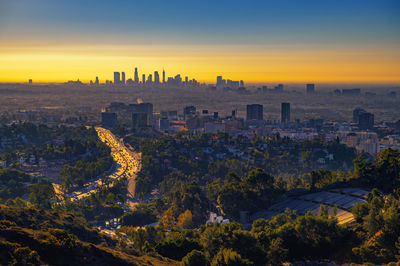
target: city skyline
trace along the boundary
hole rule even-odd
[[[237,1],[204,1],[197,3],[155,1],[151,4],[135,1],[111,3],[91,1],[57,1],[41,0],[33,2],[24,0],[18,1],[4,0],[0,4],[0,82],[23,82],[30,78],[37,82],[63,82],[70,79],[78,79],[87,82],[95,76],[111,80],[114,69],[129,69],[132,64],[142,66],[143,72],[149,73],[154,69],[166,68],[172,73],[181,73],[185,76],[194,76],[201,82],[213,82],[217,75],[229,76],[233,80],[245,79],[247,83],[274,82],[359,83],[400,84],[400,73],[399,2],[390,0],[378,1],[337,1],[333,3],[310,0],[299,3],[295,0],[284,3],[268,1],[255,1],[250,5],[244,5]]]

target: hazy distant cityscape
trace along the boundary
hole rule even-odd
[[[399,149],[399,137],[389,134],[392,130],[400,128],[400,119],[392,116],[393,112],[400,111],[397,95],[399,89],[395,87],[366,89],[362,88],[327,89],[324,83],[324,89],[320,90],[318,84],[290,85],[278,84],[274,86],[245,86],[244,80],[236,81],[217,76],[214,84],[199,83],[196,79],[182,78],[180,74],[168,78],[164,69],[161,78],[158,71],[154,71],[154,80],[152,74],[144,75],[139,81],[139,70],[135,68],[131,79],[122,72],[114,72],[114,80],[101,82],[98,77],[87,84],[80,81],[69,81],[64,84],[36,84],[31,80],[26,84],[0,84],[0,92],[3,96],[1,105],[3,110],[1,118],[3,122],[26,121],[37,123],[57,124],[61,123],[79,125],[101,125],[112,128],[123,125],[145,128],[152,128],[160,131],[173,132],[192,130],[208,133],[225,132],[231,134],[249,134],[256,131],[260,136],[277,135],[300,139],[311,139],[318,136],[323,136],[328,139],[339,138],[341,142],[360,151],[376,155],[379,151],[389,147]],[[144,118],[131,117],[135,113],[146,114]],[[69,92],[66,98],[65,89]]]

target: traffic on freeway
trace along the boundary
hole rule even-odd
[[[114,161],[116,167],[114,167],[115,170],[107,176],[111,181],[110,187],[114,182],[122,177],[126,177],[129,183],[128,188],[130,196],[134,198],[134,186],[136,174],[140,171],[140,154],[131,151],[124,145],[122,141],[119,141],[111,131],[101,127],[95,127],[97,133],[101,141],[107,144],[111,149],[111,155]],[[70,193],[70,197],[74,200],[79,200],[90,195],[90,194],[95,192],[97,187],[101,186],[105,178],[103,177],[95,180],[84,185],[84,188]]]

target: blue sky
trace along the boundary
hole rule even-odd
[[[136,38],[138,42],[154,41],[178,43],[185,42],[226,43],[289,43],[293,41],[308,43],[341,42],[348,43],[369,42],[386,44],[400,42],[400,1],[378,0],[353,0],[317,1],[313,0],[249,1],[232,0],[228,1],[192,1],[174,0],[170,1],[160,0],[135,1],[75,0],[64,1],[46,0],[0,0],[0,38],[5,39],[7,36],[12,39],[22,35],[26,38],[48,38],[55,36],[59,38],[85,41],[91,37],[112,42],[125,42]]]

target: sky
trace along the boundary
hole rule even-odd
[[[168,77],[179,74],[205,82],[215,82],[216,76],[221,75],[228,79],[243,80],[247,83],[286,82],[400,84],[400,1],[396,0],[240,0],[204,0],[200,1],[180,0],[148,0],[144,1],[130,0],[0,0],[0,82],[25,82],[29,79],[39,82],[60,82],[79,79],[86,82],[98,76],[101,82],[112,77],[114,71],[124,71],[128,78],[133,76],[134,67],[138,67],[139,74],[165,70]]]

